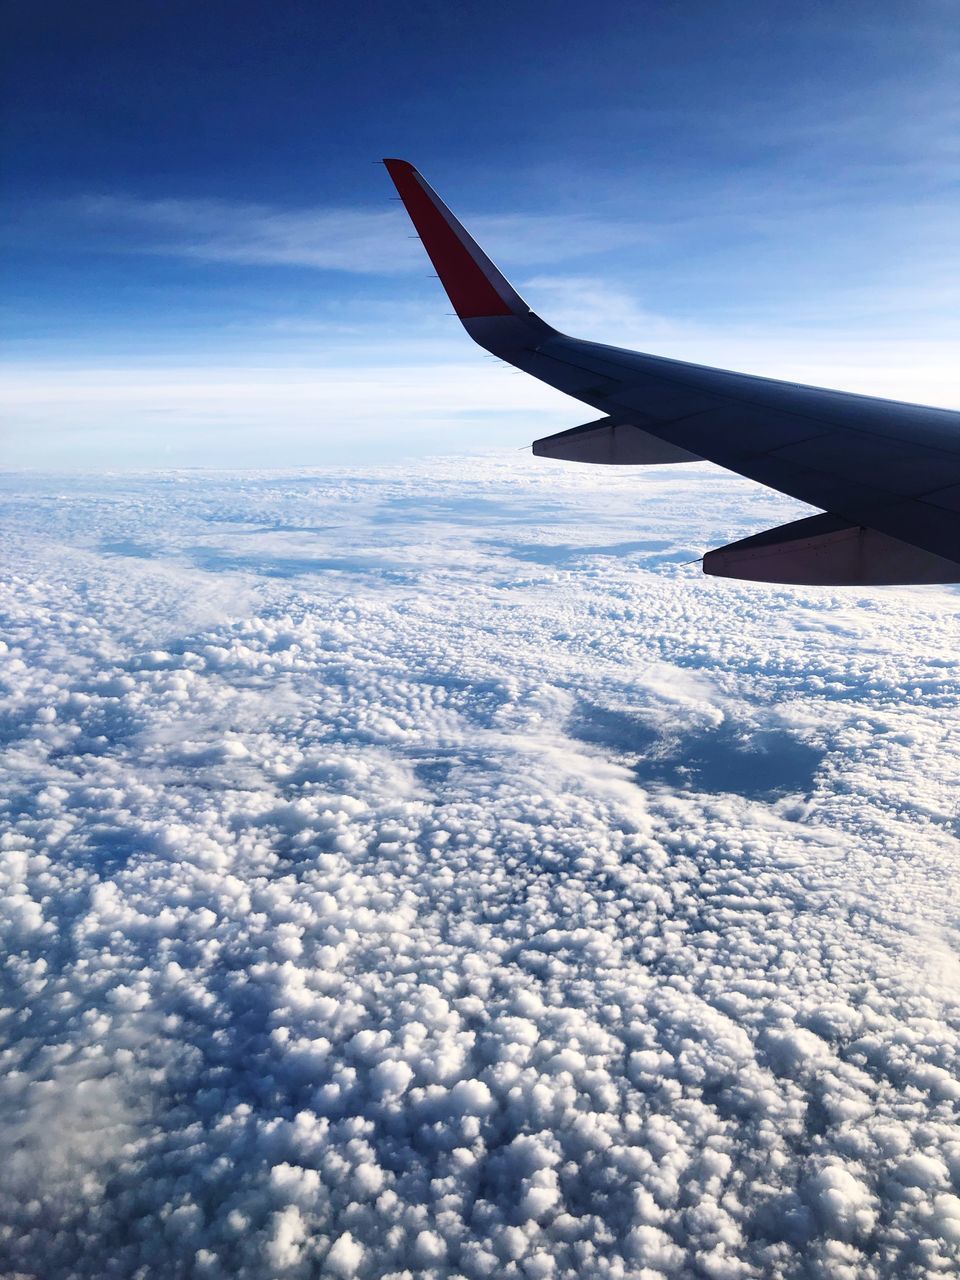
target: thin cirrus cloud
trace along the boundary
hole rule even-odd
[[[643,306],[636,295],[601,276],[542,273],[524,278],[522,290],[538,311],[563,330],[594,339],[705,364],[729,367],[761,375],[912,402],[960,405],[955,326],[944,329],[933,315],[925,325],[913,324],[909,333],[880,324],[876,313],[891,305],[892,295],[877,289],[846,298],[849,310],[857,309],[863,321],[858,327],[829,312],[822,299],[810,299],[802,311],[781,309],[776,321],[763,324],[763,315],[747,314],[726,324],[717,316],[662,313]],[[934,293],[929,305],[941,304],[955,292],[955,286],[945,281],[942,293]],[[914,290],[913,306],[922,305]]]
[[[423,266],[423,252],[399,211],[343,208],[292,209],[225,201],[169,198],[152,200],[102,194],[62,204],[60,214],[74,220],[80,233],[100,239],[109,236],[110,245],[125,251],[170,255],[247,266],[291,266],[377,275],[410,272]],[[469,219],[479,238],[493,242],[526,262],[541,263],[638,244],[651,235],[642,224],[573,214],[482,215]]]

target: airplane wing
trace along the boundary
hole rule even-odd
[[[455,310],[471,337],[487,351],[600,411],[600,419],[534,442],[533,452],[540,456],[611,465],[661,464],[706,459],[816,507],[824,512],[705,553],[702,566],[707,574],[771,582],[848,585],[960,582],[960,412],[861,396],[716,369],[576,339],[556,331],[532,311],[414,167],[402,160],[386,159],[385,164]]]

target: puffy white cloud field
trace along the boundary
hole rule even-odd
[[[2,726],[0,1274],[42,1280],[176,1277],[677,1278],[955,1276],[960,1266],[960,867],[956,589],[809,591],[706,580],[690,561],[706,548],[799,513],[795,505],[706,466],[626,473],[570,469],[520,456],[382,470],[283,474],[175,473],[152,477],[6,478],[3,482]]]

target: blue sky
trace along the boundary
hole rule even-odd
[[[931,0],[916,4],[710,4],[506,5],[266,4],[9,6],[5,168],[5,460],[12,466],[308,465],[523,444],[541,432],[580,421],[582,408],[481,358],[451,317],[376,158],[396,154],[416,162],[546,318],[579,334],[702,361],[941,404],[960,404],[957,362],[960,92],[960,37],[953,4]]]

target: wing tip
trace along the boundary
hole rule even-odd
[[[526,305],[413,165],[399,158],[385,158],[383,162],[460,319],[492,318],[530,313]]]

